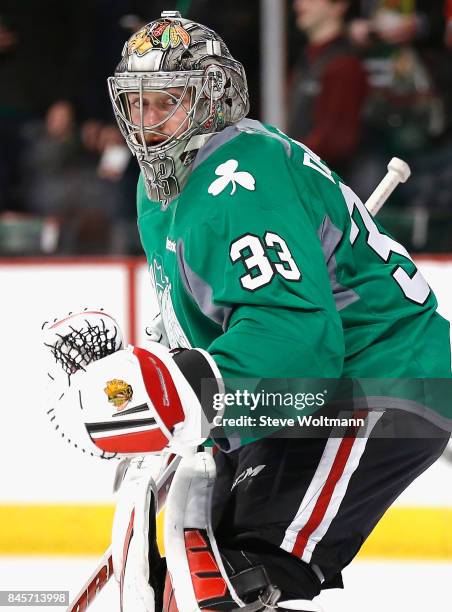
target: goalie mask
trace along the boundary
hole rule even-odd
[[[175,11],[162,12],[161,18],[146,25],[132,36],[124,46],[121,63],[116,68],[115,76],[108,79],[109,91],[117,121],[129,147],[138,160],[149,199],[166,204],[179,195],[185,184],[197,152],[213,134],[245,117],[249,109],[248,91],[243,66],[233,58],[221,38],[207,27],[183,18]]]

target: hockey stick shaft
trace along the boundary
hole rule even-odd
[[[113,572],[112,550],[111,546],[108,547],[93,573],[76,597],[67,608],[67,612],[84,612],[107,583]],[[166,502],[166,498],[173,478],[181,458],[175,455],[169,462],[161,476],[157,479],[156,486],[158,494],[158,499],[157,508],[162,509]]]
[[[388,172],[367,200],[365,204],[366,207],[373,216],[377,214],[386,201],[393,192],[399,183],[405,183],[411,174],[410,166],[405,162],[397,157],[392,158],[387,167]]]

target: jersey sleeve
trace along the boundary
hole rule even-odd
[[[245,146],[234,144],[224,147],[208,160],[191,183],[190,198],[197,203],[191,212],[202,209],[201,222],[192,226],[184,238],[179,264],[193,298],[203,312],[223,326],[223,330],[208,348],[224,378],[256,377],[261,378],[336,378],[341,374],[344,352],[342,327],[333,299],[329,277],[315,223],[306,204],[293,186],[285,151],[281,144],[269,138],[250,136]]]

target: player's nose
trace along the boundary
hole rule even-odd
[[[152,125],[164,123],[167,113],[163,112],[157,105],[149,104],[146,108],[144,112],[144,116],[143,117],[145,125]]]

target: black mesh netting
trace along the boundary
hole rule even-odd
[[[117,328],[112,329],[106,328],[105,323],[102,321],[101,325],[92,325],[85,319],[87,326],[79,329],[70,326],[71,332],[64,335],[58,335],[59,340],[52,344],[46,344],[50,349],[57,363],[59,363],[65,372],[69,375],[73,374],[79,370],[84,370],[87,365],[111,354],[122,348],[122,342],[117,343],[118,332]]]

